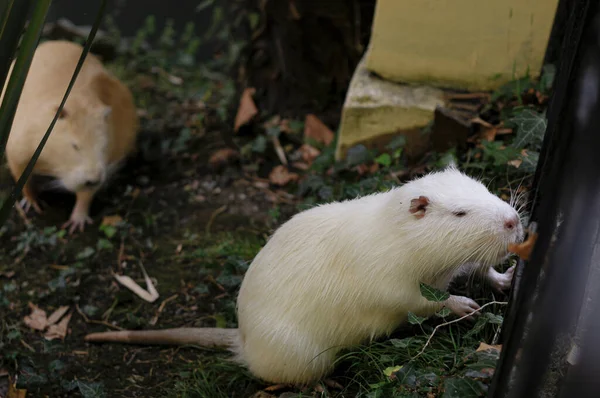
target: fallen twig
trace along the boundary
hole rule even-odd
[[[278,157],[282,164],[283,164],[287,166],[288,162],[283,148],[278,137],[273,135],[272,139],[275,150]]]
[[[126,275],[119,275],[115,273],[111,270],[114,278],[122,285],[126,287],[138,296],[146,301],[151,303],[155,301],[159,296],[159,295],[141,262],[139,264],[142,270],[146,284],[146,290],[142,288],[130,277]]]
[[[468,314],[456,319],[440,324],[436,326],[423,347],[411,360],[413,360],[422,355],[430,343],[433,337],[439,328],[458,322],[473,315],[473,314],[477,313],[481,311],[488,306],[495,304],[502,305],[506,305],[509,303],[507,302],[492,301],[481,306],[479,309],[475,310]]]
[[[211,215],[207,223],[205,231],[207,235],[210,235],[210,229],[214,221],[218,215],[226,211],[227,209],[227,205],[223,205],[214,211]]]
[[[120,327],[109,323],[110,322],[97,320],[90,319],[83,313],[78,304],[75,305],[77,312],[81,315],[83,319],[86,323],[90,323],[103,325],[117,330],[122,330],[124,329]]]
[[[178,294],[174,294],[174,295],[162,301],[155,315],[150,321],[150,325],[155,325],[161,312],[165,309],[164,308],[168,302],[175,300],[178,296]]]

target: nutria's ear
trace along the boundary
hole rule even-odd
[[[415,218],[419,219],[424,217],[427,209],[427,207],[429,204],[429,200],[427,197],[423,196],[419,196],[418,198],[414,199],[411,200],[410,209],[409,207],[409,212],[415,216]]]
[[[58,119],[65,119],[67,116],[68,118],[69,113],[64,105],[59,114]],[[58,111],[59,105],[56,105],[54,108],[54,112],[56,113]]]

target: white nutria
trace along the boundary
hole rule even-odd
[[[484,185],[463,174],[452,166],[443,171],[430,174],[384,193],[379,193],[352,200],[322,205],[297,214],[279,228],[253,260],[243,280],[237,300],[238,329],[194,328],[96,333],[86,336],[86,341],[105,341],[134,343],[220,345],[228,346],[255,376],[272,383],[304,384],[319,380],[331,370],[337,353],[342,349],[390,333],[407,319],[408,311],[423,316],[432,315],[444,305],[458,315],[466,315],[481,307],[470,298],[453,295],[442,304],[426,300],[420,293],[419,281],[445,290],[453,275],[466,263],[477,263],[483,270],[499,263],[508,256],[507,245],[523,239],[523,231],[518,213],[514,208],[488,191]],[[500,274],[495,271],[486,274],[496,289],[509,286],[512,273]]]
[[[70,233],[77,228],[83,230],[85,223],[91,223],[89,208],[95,194],[110,175],[134,149],[138,127],[138,120],[132,95],[128,88],[106,70],[98,58],[92,54],[88,54],[59,118],[33,170],[33,174],[50,176],[57,179],[52,186],[76,193],[76,202],[69,220],[63,227],[70,227]],[[21,175],[51,122],[64,95],[83,49],[80,45],[66,41],[47,41],[37,47],[27,76],[6,147],[7,162],[13,177],[16,181]],[[24,204],[28,210],[31,206],[38,212],[42,212],[29,178],[23,190]]]

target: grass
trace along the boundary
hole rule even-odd
[[[258,124],[249,135],[233,137],[241,152],[241,164],[230,164],[216,173],[206,162],[212,152],[226,145],[223,136],[231,129],[225,109],[231,103],[233,82],[224,75],[200,69],[172,48],[166,58],[159,52],[121,57],[107,66],[132,87],[138,107],[145,109],[137,154],[91,207],[95,223],[85,233],[71,238],[55,226],[67,216],[74,199],[68,195],[50,194],[42,197],[50,206],[44,216],[31,216],[30,226],[14,212],[0,234],[0,369],[7,369],[32,396],[133,397],[250,397],[266,386],[242,368],[230,362],[227,351],[189,347],[150,347],[84,344],[83,336],[89,332],[107,330],[110,325],[140,329],[186,326],[211,327],[235,327],[235,296],[249,263],[274,229],[299,210],[330,201],[350,198],[389,188],[410,177],[410,173],[441,167],[453,158],[469,173],[482,178],[495,193],[506,199],[519,187],[528,188],[543,133],[543,104],[533,103],[527,90],[549,91],[544,80],[537,82],[526,79],[519,81],[518,88],[502,88],[483,111],[487,120],[515,127],[515,134],[499,137],[493,141],[478,140],[462,151],[452,149],[444,153],[429,153],[421,164],[408,167],[402,152],[402,140],[391,143],[382,154],[358,146],[344,162],[333,161],[334,142],[329,147],[318,146],[321,151],[299,183],[280,188],[258,188],[278,161],[267,135],[279,134],[283,147],[302,145],[302,121],[289,121],[295,133],[286,135]],[[319,396],[342,397],[478,397],[485,393],[498,357],[497,351],[476,351],[481,343],[498,344],[504,306],[494,305],[486,308],[476,322],[463,321],[442,326],[423,350],[435,327],[452,318],[443,313],[426,320],[414,318],[391,336],[343,351],[331,377],[344,386],[342,391],[331,389]],[[29,301],[49,312],[66,304],[74,314],[69,325],[71,331],[65,340],[46,341],[41,334],[26,327],[21,320],[30,312]],[[110,272],[124,273],[141,282],[140,262],[155,281],[161,298],[150,305],[115,283]],[[466,294],[481,303],[507,299],[488,290],[477,277],[454,282],[453,292]],[[319,395],[294,389],[277,394],[288,397]],[[123,221],[114,225],[101,225],[103,217],[119,215]],[[0,194],[10,190],[8,175],[0,177]],[[361,174],[360,165],[379,165],[376,171]],[[169,76],[180,77],[186,84],[177,84]],[[204,107],[181,107],[201,101]],[[161,73],[151,72],[154,65],[160,65]],[[188,45],[180,53],[188,55]]]

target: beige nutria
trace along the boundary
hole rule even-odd
[[[110,175],[134,149],[138,127],[137,115],[132,95],[128,88],[105,69],[99,59],[92,54],[88,54],[57,122],[33,170],[33,174],[50,176],[56,178],[56,187],[64,188],[76,194],[76,204],[66,225],[72,233],[76,228],[83,230],[85,223],[91,223],[89,208],[95,194]],[[66,41],[46,41],[37,47],[24,86],[6,148],[7,162],[14,180],[20,177],[51,122],[65,93],[83,49],[80,45]],[[23,189],[24,205],[41,212],[30,178]]]
[[[432,315],[444,305],[458,315],[467,315],[480,308],[471,298],[451,295],[444,303],[430,302],[420,294],[419,281],[445,290],[451,279],[464,264],[476,264],[484,270],[489,267],[488,280],[497,288],[509,287],[512,271],[502,275],[491,268],[506,259],[508,245],[523,240],[523,230],[517,210],[491,193],[481,183],[461,173],[453,166],[443,171],[430,174],[384,193],[379,193],[348,201],[325,204],[297,214],[279,228],[253,260],[243,280],[237,300],[238,329],[194,328],[96,333],[86,336],[86,340],[136,343],[220,345],[230,347],[239,362],[245,364],[254,375],[269,382],[301,384],[313,382],[323,377],[331,370],[337,353],[342,349],[389,333],[406,320],[409,312],[423,316]]]

